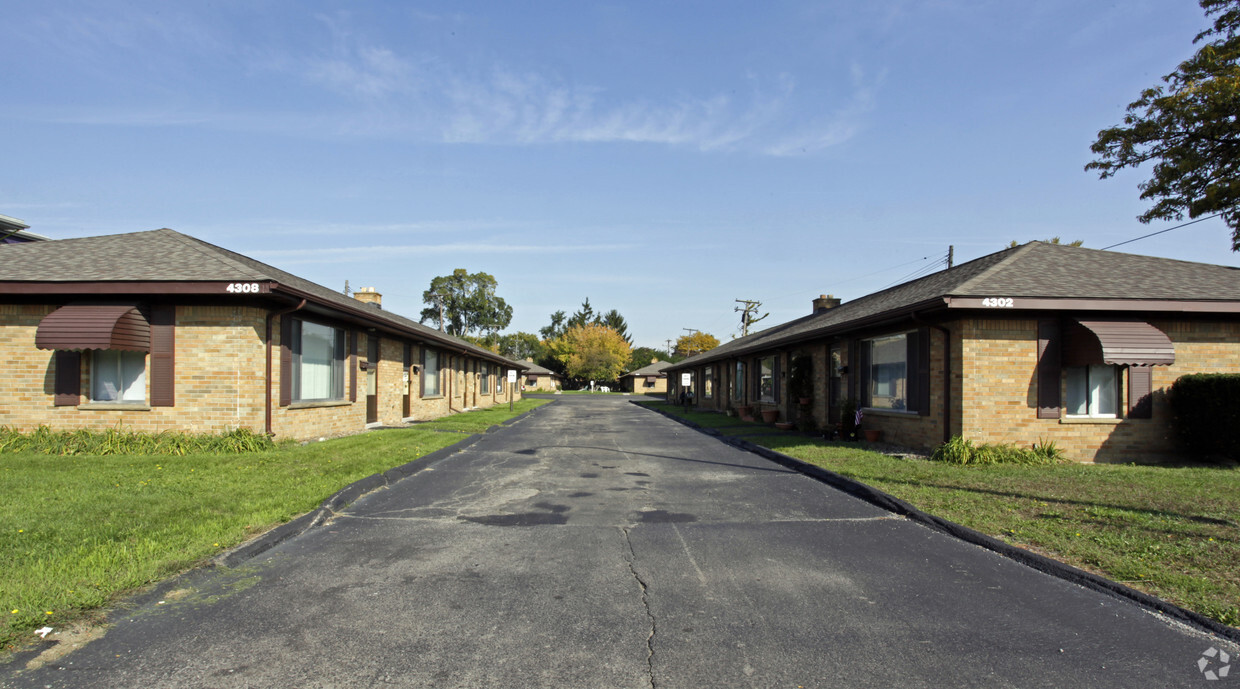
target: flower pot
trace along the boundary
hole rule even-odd
[[[866,442],[877,442],[881,440],[882,431],[878,429],[864,429],[863,432]]]
[[[793,430],[797,427],[794,423],[788,422],[776,422],[775,425],[776,429],[781,430],[788,431]]]
[[[770,409],[768,410],[762,410],[761,412],[762,418],[765,423],[774,423],[778,418],[780,412],[776,409]]]
[[[753,407],[750,405],[740,405],[736,407],[736,411],[739,416],[744,419],[748,419],[752,417]]]

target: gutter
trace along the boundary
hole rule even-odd
[[[302,309],[308,301],[303,297],[296,306],[280,311],[269,312],[266,318],[266,353],[265,376],[266,383],[265,402],[265,432],[268,437],[273,436],[272,425],[272,415],[273,411],[271,398],[273,378],[272,353],[273,320],[278,316],[283,316]]]

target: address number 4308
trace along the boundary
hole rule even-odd
[[[260,291],[260,287],[258,283],[242,283],[238,282],[228,284],[225,290],[230,293],[257,293]]]

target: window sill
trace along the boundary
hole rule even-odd
[[[286,408],[292,410],[297,409],[320,408],[346,406],[354,403],[347,400],[322,400],[318,401],[293,402]]]
[[[148,404],[144,402],[131,402],[127,403],[109,402],[90,402],[78,405],[76,408],[82,410],[117,411],[151,411],[152,407]]]
[[[446,397],[443,395],[427,395],[425,396],[421,396],[420,399],[429,400],[436,400],[443,399]]]
[[[1064,417],[1060,419],[1060,424],[1084,424],[1107,425],[1118,425],[1123,422],[1123,419],[1114,417]]]
[[[905,418],[918,417],[920,416],[919,412],[907,410],[896,410],[881,408],[874,408],[864,407],[861,409],[863,416],[867,415],[883,417]]]

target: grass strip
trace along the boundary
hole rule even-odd
[[[463,439],[461,435],[440,432],[424,426],[387,430],[303,445],[285,444],[271,450],[244,454],[188,454],[181,456],[119,455],[51,456],[34,452],[0,453],[0,559],[0,645],[11,649],[37,626],[63,627],[76,620],[89,618],[123,594],[191,568],[253,536],[316,508],[324,499],[357,480],[419,458]],[[520,400],[510,414],[506,406],[456,415],[439,424],[478,432],[541,405],[547,400]]]
[[[863,442],[827,442],[798,434],[745,436],[747,440],[854,479],[899,498],[924,511],[1151,594],[1231,626],[1240,624],[1240,468],[1144,466],[1128,464],[960,465],[891,456],[868,450]],[[700,412],[684,413],[673,405],[645,405],[696,422]]]

